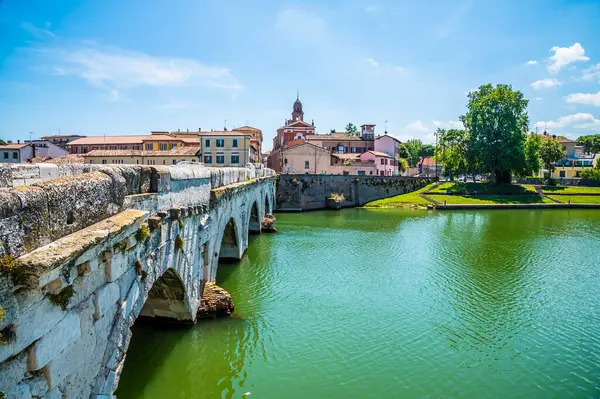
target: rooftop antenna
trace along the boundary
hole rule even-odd
[[[385,120],[385,124],[384,133],[386,135],[388,134],[387,130],[387,126],[388,120]]]
[[[227,125],[226,127],[227,121],[227,119],[225,119],[224,122],[224,131],[227,131]]]
[[[297,88],[297,100],[299,100],[299,91]]]

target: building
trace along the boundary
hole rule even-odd
[[[395,137],[388,135],[386,131],[384,136],[376,136],[374,143],[374,150],[380,152],[386,153],[387,154],[396,160],[400,160],[400,151],[401,141]]]
[[[94,136],[79,138],[67,144],[67,150],[72,154],[84,154],[90,151],[99,150],[142,150],[143,142],[142,140],[148,136],[134,135],[129,136]]]
[[[243,133],[251,136],[250,142],[250,146],[253,147],[257,155],[258,162],[253,163],[260,163],[260,160],[262,160],[262,144],[263,140],[262,131],[259,129],[247,125],[232,129],[232,131]]]
[[[200,149],[193,147],[188,147],[180,146],[167,151],[141,150],[92,150],[82,155],[86,164],[128,164],[151,165],[173,165],[182,162],[199,162],[200,158]]]
[[[374,131],[375,125],[361,125],[361,136],[349,136],[344,132],[335,132],[335,129],[329,134],[316,134],[305,137],[307,141],[320,146],[329,150],[333,153],[341,153],[360,154],[369,151],[375,150],[374,145]]]
[[[566,153],[565,157],[559,161],[555,163],[555,167],[551,177],[556,179],[565,178],[578,178],[581,171],[587,168],[594,167],[598,161],[598,157],[597,154],[589,154],[585,153],[584,146],[577,145],[577,141],[560,136],[559,137],[551,136],[553,138],[557,139]],[[545,131],[543,136],[550,137]]]
[[[430,156],[426,157],[421,157],[417,165],[418,169],[419,175],[429,177],[434,177],[442,175],[443,165],[439,163],[436,164],[434,157]]]
[[[87,136],[77,135],[48,135],[50,136],[45,136],[41,137],[41,140],[46,141],[48,141],[61,148],[66,149],[67,145],[71,142],[80,138],[86,137]]]
[[[56,158],[64,156],[70,154],[67,150],[47,140],[26,140],[25,143],[31,144],[34,149],[34,157],[43,157]]]
[[[285,121],[284,125],[277,130],[277,134],[273,140],[273,151],[283,148],[289,142],[297,140],[304,140],[306,137],[315,133],[314,121],[310,124],[304,121],[303,105],[298,96],[293,105],[293,111],[292,109],[291,119]]]
[[[33,158],[34,158],[34,148],[29,144],[25,143],[21,143],[18,141],[15,145],[12,141],[8,141],[6,145],[0,145],[0,163],[24,163]]]
[[[244,166],[248,163],[256,163],[260,162],[256,152],[251,150],[250,142],[251,136],[242,131],[215,131],[211,132],[204,132],[200,133],[200,149],[202,157],[202,162],[207,166],[215,167],[230,166]]]

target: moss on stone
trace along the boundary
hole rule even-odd
[[[142,242],[146,240],[150,235],[149,229],[147,225],[142,225],[135,235],[135,239],[139,242]]]
[[[50,301],[54,304],[61,307],[64,310],[66,310],[68,305],[71,298],[75,292],[73,286],[67,286],[61,290],[58,294],[49,294],[48,296]]]
[[[112,246],[113,252],[121,251],[124,251],[127,247],[127,245],[126,241],[121,241],[116,243]]]
[[[184,252],[184,243],[185,245],[183,238],[178,234],[175,240],[175,248],[181,251],[182,252]]]
[[[5,254],[0,257],[0,273],[4,272],[8,272],[9,273],[13,271],[14,271],[16,265],[16,261],[14,257],[9,254]]]
[[[182,229],[184,228],[184,223],[183,219],[180,218],[178,221],[179,228]]]

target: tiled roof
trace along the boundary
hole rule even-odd
[[[372,151],[366,151],[370,153],[371,153],[376,156],[381,157],[390,158],[394,158],[389,155],[385,153],[377,151]]]
[[[302,139],[297,139],[299,140],[292,140],[285,143],[285,147],[287,148],[298,145],[303,144],[306,142],[306,141]]]
[[[41,156],[39,157],[35,157],[31,159],[30,160],[31,163],[45,163],[52,159],[52,157],[46,156]]]
[[[390,138],[399,143],[400,144],[401,144],[401,140],[391,135],[379,135],[375,137],[375,140],[383,138]]]
[[[232,129],[235,131],[255,131],[262,132],[261,130],[250,126],[244,125],[246,126],[242,126],[237,128]]]
[[[133,157],[135,156],[152,157],[186,156],[195,156],[200,150],[196,147],[185,147],[176,147],[168,151],[155,151],[133,150],[94,150],[82,155],[85,157],[108,157],[112,156],[116,157],[123,156],[128,156]]]
[[[73,134],[75,135],[56,135],[42,136],[41,138],[42,140],[59,139],[75,137],[84,137],[86,136],[79,135]]]
[[[419,165],[424,166],[433,166],[435,165],[435,161],[433,157],[431,156],[427,156],[429,157],[422,157],[419,162]],[[440,163],[439,165],[441,165]]]
[[[348,136],[344,134],[336,133],[332,133],[334,134],[325,134],[307,135],[306,138],[308,140],[321,140],[342,141],[365,141],[359,136]]]
[[[24,147],[30,145],[25,143],[21,144],[17,144],[11,143],[13,144],[0,145],[0,150],[11,150],[20,149]]]
[[[43,163],[62,164],[81,164],[85,163],[85,160],[83,156],[75,154],[69,154],[71,155],[66,155],[61,157],[53,158],[49,159]]]
[[[361,154],[345,153],[333,153],[332,155],[340,159],[359,159]]]
[[[152,135],[150,136],[145,136],[142,140],[143,142],[154,141],[177,141],[184,142],[183,138],[167,135]]]
[[[123,144],[142,144],[142,140],[151,136],[137,135],[131,135],[129,136],[91,136],[80,138],[69,143],[69,145],[100,145]]]

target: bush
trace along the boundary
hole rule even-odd
[[[593,180],[600,180],[600,170],[597,166],[596,168],[591,168],[582,170],[579,174],[579,175],[582,179]]]
[[[184,243],[185,245],[183,238],[182,239],[181,235],[177,235],[176,239],[175,240],[175,248],[181,251],[182,252],[184,252]]]
[[[185,228],[184,227],[184,223],[183,219],[180,218],[178,222],[180,230],[181,229]]]
[[[149,229],[147,225],[142,225],[135,235],[135,239],[139,242],[142,242],[146,240],[150,235]]]
[[[14,257],[9,254],[5,254],[1,256],[0,257],[0,273],[5,272],[12,272],[14,269],[16,265],[16,261]]]
[[[50,301],[54,304],[61,307],[64,310],[66,310],[68,305],[71,298],[75,292],[73,286],[67,286],[57,294],[49,294],[48,296]]]
[[[334,193],[331,193],[328,198],[328,199],[333,200],[337,202],[342,202],[346,199],[345,198],[343,194]]]

